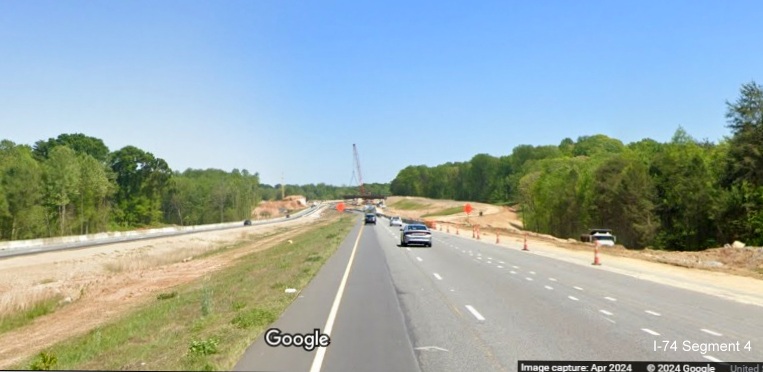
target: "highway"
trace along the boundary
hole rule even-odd
[[[309,334],[316,328],[330,336],[331,345],[308,352],[298,347],[268,346],[260,335],[235,366],[235,370],[352,371],[517,371],[517,360],[694,361],[763,362],[763,308],[603,270],[598,266],[577,264],[523,251],[519,245],[507,249],[487,242],[436,231],[433,248],[399,248],[399,227],[389,227],[387,219],[379,219],[378,225],[362,225],[360,216],[358,224],[310,284],[273,325],[283,332]]]

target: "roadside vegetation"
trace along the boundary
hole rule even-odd
[[[425,214],[421,216],[422,218],[431,217],[442,216],[446,216],[456,214],[462,212],[463,212],[463,207],[459,206],[455,207],[446,208],[435,212]]]
[[[270,248],[244,256],[231,266],[187,285],[181,286],[156,294],[154,302],[112,323],[93,330],[88,334],[54,345],[13,368],[17,369],[97,369],[117,370],[128,369],[153,370],[230,370],[248,345],[271,323],[275,321],[308,283],[349,232],[355,219],[347,216],[337,216]],[[297,293],[284,293],[287,288],[297,288]]]
[[[22,308],[12,312],[8,312],[0,315],[0,334],[22,327],[30,323],[39,317],[52,313],[61,306],[62,296],[58,295],[51,296],[36,300],[26,308]]]
[[[410,200],[401,200],[399,201],[394,203],[389,206],[392,207],[396,209],[405,210],[418,210],[426,208],[429,205]]]
[[[499,157],[483,154],[475,155],[470,161],[442,164],[434,167],[410,166],[400,171],[389,187],[394,195],[512,204],[519,208],[525,229],[564,238],[577,238],[590,227],[611,228],[617,233],[619,243],[631,248],[651,247],[661,249],[689,251],[721,246],[739,240],[749,245],[763,246],[763,156],[759,151],[763,146],[763,90],[755,81],[742,85],[739,98],[734,102],[727,102],[726,120],[732,135],[715,142],[694,139],[680,125],[671,140],[664,144],[648,138],[628,144],[604,135],[581,136],[575,141],[567,137],[557,145],[538,146],[522,145],[515,147],[511,154]]]
[[[131,230],[138,228],[174,225],[195,225],[239,221],[251,218],[252,210],[263,200],[279,200],[282,194],[280,186],[260,185],[259,174],[237,169],[228,172],[217,169],[188,169],[184,171],[173,171],[165,160],[135,146],[129,146],[113,151],[100,139],[77,133],[37,141],[33,146],[15,143],[7,139],[0,140],[0,240],[17,240]],[[315,185],[285,185],[284,189],[290,195],[302,195],[311,200],[339,199],[342,195],[358,193],[355,187],[341,187],[319,184]],[[389,184],[367,184],[365,189],[378,194],[389,194]]]

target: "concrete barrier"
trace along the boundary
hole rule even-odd
[[[126,231],[120,232],[105,232],[83,235],[33,239],[27,240],[4,241],[0,243],[0,252],[6,252],[16,250],[50,246],[63,246],[68,244],[89,243],[104,243],[139,239],[154,236],[170,236],[176,234],[195,232],[209,231],[237,227],[244,227],[243,220],[234,222],[202,225],[186,226],[175,226],[151,229]],[[281,217],[263,220],[254,220],[252,224],[255,225],[267,224],[279,221],[286,221],[306,215],[319,209],[320,208],[308,208],[293,214],[289,218]]]

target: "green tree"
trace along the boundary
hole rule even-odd
[[[715,198],[713,190],[714,179],[710,161],[709,151],[692,141],[677,141],[665,146],[656,156],[652,163],[650,172],[655,184],[659,203],[656,204],[656,212],[659,217],[661,228],[657,236],[657,246],[679,250],[698,250],[717,244],[713,220],[713,202]]]
[[[105,165],[95,158],[88,154],[84,153],[80,153],[77,157],[79,164],[80,174],[79,191],[76,196],[73,204],[78,208],[78,218],[80,226],[80,234],[88,234],[92,231],[102,232],[108,229],[110,204],[109,200],[115,191],[117,187],[109,177],[109,173]]]
[[[725,186],[746,181],[755,186],[763,186],[763,134],[763,91],[757,83],[751,82],[742,86],[739,98],[734,103],[726,102],[727,106],[726,117],[728,121],[727,127],[731,129],[732,133],[731,146],[729,150],[729,160],[727,164],[727,172],[724,181]]]
[[[34,160],[31,148],[23,145],[19,145],[4,139],[0,144],[0,238],[14,240],[40,237],[45,232],[44,209],[41,204],[43,195],[42,170],[39,164]]]
[[[118,190],[115,196],[117,209],[116,220],[124,226],[137,226],[154,224],[160,222],[163,216],[162,207],[163,196],[167,194],[172,171],[164,160],[133,146],[127,146],[111,154],[109,165],[111,170],[115,173]]]
[[[602,134],[599,134],[591,136],[580,136],[574,146],[573,153],[574,156],[592,156],[600,154],[614,154],[622,152],[625,147],[620,140],[614,139]]]
[[[763,173],[763,114],[763,88],[753,81],[742,85],[739,98],[733,103],[727,101],[727,126],[732,132],[732,136],[724,146],[726,156],[720,178],[721,190],[718,197],[717,220],[725,227],[721,237],[725,240],[742,240],[749,244],[763,244]]]
[[[59,234],[63,236],[66,232],[67,223],[67,208],[78,195],[80,191],[81,173],[80,166],[75,152],[66,146],[56,146],[50,150],[48,157],[44,164],[46,192],[48,203],[57,209],[57,217],[59,225]]]
[[[628,247],[639,248],[652,243],[658,227],[658,220],[655,214],[655,188],[649,175],[647,166],[633,154],[623,154],[608,158],[596,170],[593,184],[592,213],[592,219],[599,227],[612,228],[618,237],[618,242]]]
[[[37,141],[33,149],[36,157],[40,160],[47,159],[52,148],[63,145],[68,147],[79,154],[88,154],[102,163],[106,162],[109,154],[109,150],[102,140],[97,138],[84,135],[79,132],[74,134],[62,134],[55,138],[50,138],[46,141]]]
[[[485,202],[489,201],[489,198],[493,191],[498,178],[499,164],[499,160],[496,158],[487,154],[477,154],[469,162],[470,166],[467,172],[465,182],[469,192],[467,199],[476,201]]]

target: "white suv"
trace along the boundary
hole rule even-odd
[[[390,218],[390,226],[396,226],[394,225],[401,226],[403,225],[402,221],[400,217],[395,216]]]

